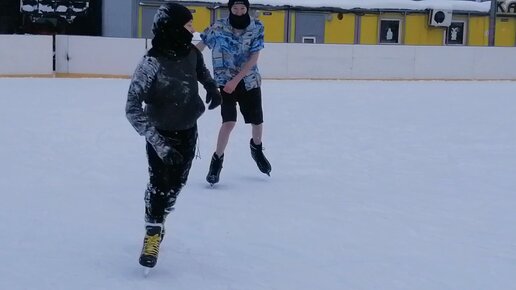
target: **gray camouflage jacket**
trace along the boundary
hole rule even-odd
[[[156,129],[171,131],[189,129],[196,125],[197,119],[203,114],[205,107],[203,102],[198,93],[198,82],[202,83],[206,91],[217,90],[216,84],[206,67],[201,53],[197,48],[193,47],[186,56],[180,57],[151,50],[145,55],[137,67],[130,84],[126,106],[126,117],[139,134],[146,137],[150,141],[161,137]]]

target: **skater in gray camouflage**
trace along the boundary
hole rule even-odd
[[[126,107],[126,116],[138,134],[145,137],[150,179],[145,192],[145,212],[146,232],[139,262],[143,266],[150,268],[154,267],[157,261],[160,245],[165,232],[164,224],[168,214],[172,211],[179,193],[186,183],[195,153],[197,138],[197,121],[206,108],[198,93],[198,81],[202,84],[207,92],[206,102],[211,110],[220,105],[221,97],[215,82],[206,68],[200,51],[191,44],[194,30],[192,26],[192,14],[186,7],[173,3],[166,3],[159,8],[154,18],[152,47],[140,62],[133,76],[129,89]]]

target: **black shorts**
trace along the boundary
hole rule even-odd
[[[223,123],[232,121],[236,123],[237,117],[236,103],[238,103],[240,110],[246,124],[250,123],[256,125],[263,124],[263,114],[261,98],[261,91],[260,87],[252,89],[248,91],[246,90],[244,82],[241,81],[233,93],[229,94],[223,91],[223,88],[220,88],[222,97],[221,112]]]

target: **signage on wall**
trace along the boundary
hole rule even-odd
[[[516,17],[516,0],[497,0],[497,14],[500,15],[515,15]]]
[[[71,1],[67,0],[20,0],[20,11],[24,14],[29,16],[33,19],[48,18],[60,17],[66,20],[67,22],[72,23],[76,17],[86,15],[90,6],[90,0]]]
[[[450,26],[447,29],[447,35],[446,44],[451,45],[464,45],[464,37],[465,23],[463,22],[452,22]]]
[[[396,44],[400,43],[400,20],[388,20],[382,19],[380,22],[380,30],[379,41],[380,43],[391,44]]]

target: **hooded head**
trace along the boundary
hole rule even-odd
[[[229,21],[232,27],[236,28],[237,29],[245,29],[250,24],[250,20],[249,11],[250,4],[248,0],[229,0],[228,4],[229,14]],[[237,15],[233,13],[232,8],[235,4],[240,4],[246,6],[246,10],[245,14],[241,15]]]
[[[193,19],[192,15],[188,8],[179,4],[173,3],[165,3],[157,11],[154,17],[154,21],[152,29],[154,36],[152,43],[153,43],[153,47],[166,50],[172,50],[176,51],[190,47],[193,36],[194,35],[183,26]]]
[[[235,4],[241,4],[245,5],[248,10],[249,10],[250,4],[248,0],[229,0],[228,4],[228,8],[231,9],[231,7]]]

